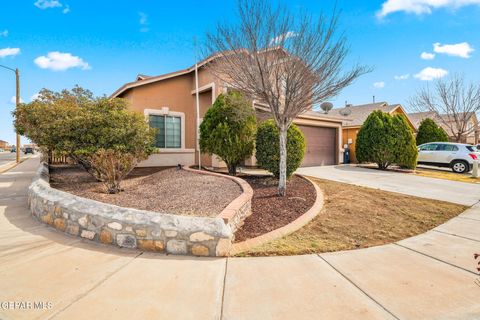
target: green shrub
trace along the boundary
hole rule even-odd
[[[414,133],[409,125],[405,116],[400,114],[398,114],[392,117],[392,123],[395,129],[395,145],[394,149],[395,153],[395,158],[394,162],[398,165],[403,168],[410,169],[415,169],[417,162],[418,152],[415,139]]]
[[[449,139],[448,135],[443,128],[439,126],[430,118],[425,118],[420,124],[417,135],[416,140],[416,144],[419,145],[426,143],[433,142],[447,142]]]
[[[414,169],[416,165],[418,153],[413,132],[408,123],[404,115],[398,115],[392,116],[379,110],[371,113],[362,126],[357,136],[356,143],[356,153],[358,162],[375,162],[380,169],[386,169],[392,164],[396,164],[404,168]]]
[[[256,139],[256,153],[257,165],[266,170],[272,173],[275,177],[279,178],[279,165],[280,161],[279,140],[279,131],[274,121],[272,120],[267,120],[261,124],[258,128]],[[306,148],[304,135],[296,125],[292,124],[287,132],[287,178],[289,178],[301,164],[303,160]]]
[[[120,191],[119,183],[131,171],[138,161],[145,159],[153,150],[153,131],[146,122],[144,116],[127,110],[127,102],[123,99],[109,99],[105,97],[94,97],[91,92],[76,86],[73,90],[64,90],[60,92],[53,92],[45,89],[40,92],[39,98],[27,104],[20,105],[14,113],[16,131],[30,139],[34,143],[38,145],[45,154],[54,153],[66,155],[74,159],[90,173],[98,179],[105,182],[110,177],[115,177],[116,181],[108,192],[116,192]],[[105,168],[106,158],[113,163]],[[113,172],[119,169],[123,172]]]
[[[247,100],[239,92],[231,91],[226,94],[220,94],[211,108],[210,107],[206,113],[200,126],[200,147],[202,151],[210,154],[214,154],[221,158],[227,165],[230,174],[235,176],[237,166],[244,160],[253,154],[255,144],[256,122],[256,117],[253,109],[251,103]]]

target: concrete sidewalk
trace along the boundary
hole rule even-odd
[[[38,159],[30,159],[0,177],[0,319],[356,319],[480,319],[479,287],[473,282],[478,278],[472,253],[480,251],[480,207],[471,208],[462,215],[427,233],[393,244],[366,249],[317,255],[255,258],[201,258],[168,256],[104,246],[64,235],[37,222],[30,217],[26,204],[26,190],[38,164]],[[42,309],[9,308],[8,302],[51,302]]]
[[[409,195],[461,204],[471,206],[477,203],[480,199],[480,184],[467,183],[419,176],[403,173],[388,171],[383,171],[357,167],[353,165],[339,165],[335,166],[311,167],[299,168],[297,172],[304,175],[313,177],[341,182]]]

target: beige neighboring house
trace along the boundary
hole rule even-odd
[[[342,145],[348,145],[350,150],[350,161],[354,163],[357,162],[356,155],[356,139],[360,128],[368,117],[373,111],[380,110],[391,115],[400,114],[406,116],[408,123],[415,132],[416,128],[403,108],[400,104],[389,104],[386,102],[380,102],[376,103],[359,105],[347,105],[346,107],[333,109],[329,112],[329,115],[336,116],[341,116],[343,119],[343,134]]]
[[[3,140],[0,140],[0,149],[6,149],[8,146],[8,142]]]
[[[198,155],[199,147],[197,141],[199,132],[197,124],[195,66],[170,73],[157,76],[138,75],[135,81],[125,84],[113,93],[110,97],[120,97],[128,100],[130,109],[145,115],[151,126],[158,129],[155,140],[155,144],[159,152],[150,156],[147,160],[142,162],[139,166],[173,166],[178,164],[187,165],[198,164]],[[312,166],[338,164],[342,158],[342,120],[315,112],[309,111],[295,119],[294,123],[298,125],[306,137],[306,153],[302,166]],[[212,57],[198,63],[198,80],[199,114],[200,124],[209,107],[213,104],[218,95],[227,91],[226,87],[215,78],[206,68],[206,64],[216,58]],[[201,166],[214,167],[225,167],[224,163],[215,156],[201,154]],[[245,162],[248,167],[256,164],[254,156]],[[259,104],[253,104],[259,114],[264,108]]]
[[[447,115],[440,115],[435,112],[431,111],[426,112],[410,113],[409,116],[412,121],[417,129],[422,121],[427,118],[434,120],[437,124],[445,130],[449,136],[452,142],[456,141],[455,133],[452,131],[452,127],[455,127],[455,122],[451,116]],[[470,114],[468,126],[468,131],[472,130],[468,135],[461,137],[461,143],[478,144],[479,140],[480,130],[478,120],[476,114],[472,112]],[[478,128],[475,131],[474,128]],[[459,115],[462,116],[462,114]]]

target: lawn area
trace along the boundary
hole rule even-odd
[[[451,203],[415,197],[325,180],[313,179],[318,184],[325,194],[325,205],[321,213],[309,224],[296,232],[285,237],[260,246],[249,251],[238,255],[242,256],[289,255],[327,252],[369,247],[393,242],[425,232],[439,225],[464,211],[467,207]]]
[[[480,183],[480,178],[473,178],[471,174],[470,173],[464,174],[459,174],[451,172],[439,170],[423,168],[417,167],[416,170],[415,174],[420,176],[449,180],[462,182],[473,183]]]

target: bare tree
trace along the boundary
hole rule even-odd
[[[432,90],[427,86],[423,88],[414,96],[410,99],[409,103],[411,107],[419,112],[432,112],[435,121],[447,129],[447,133],[454,138],[456,142],[460,142],[465,137],[478,132],[478,126],[472,123],[472,119],[476,113],[480,111],[480,85],[471,83],[466,84],[463,76],[455,75],[447,80],[440,79],[436,81]]]
[[[317,19],[306,13],[294,14],[281,5],[273,8],[266,0],[238,0],[239,23],[235,24],[226,23],[217,25],[216,32],[207,34],[206,54],[217,57],[206,67],[228,87],[232,87],[243,92],[264,106],[279,127],[280,162],[279,195],[283,197],[286,193],[286,134],[294,118],[308,110],[313,106],[334,96],[360,76],[370,70],[365,67],[356,65],[350,71],[342,72],[342,68],[349,50],[346,43],[346,37],[342,34],[337,35],[338,15],[335,10],[332,17],[328,18],[323,14]]]

